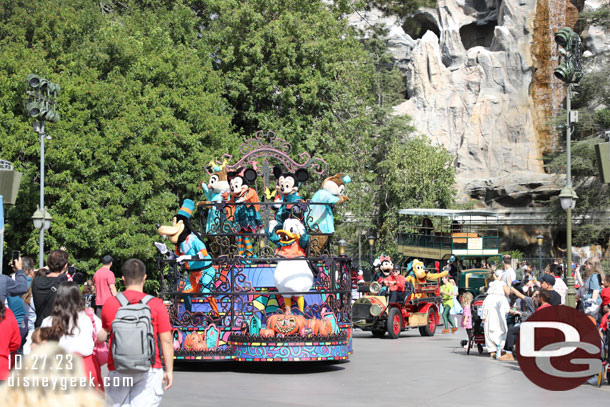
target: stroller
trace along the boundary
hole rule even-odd
[[[479,354],[483,354],[485,342],[484,327],[481,316],[482,316],[482,308],[483,302],[486,296],[485,294],[481,294],[474,298],[471,307],[472,321],[473,323],[472,334],[467,341],[462,341],[462,346],[467,345],[467,353],[469,356],[471,348],[476,345]]]

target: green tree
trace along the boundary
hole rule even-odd
[[[208,50],[198,36],[198,19],[191,9],[178,3],[161,14],[152,10],[131,8],[121,13],[102,13],[96,4],[82,0],[32,2],[27,8],[16,1],[2,2],[0,15],[0,150],[2,158],[13,161],[17,169],[24,171],[24,181],[17,205],[8,212],[7,242],[27,253],[37,253],[37,234],[32,229],[30,217],[38,200],[38,141],[31,129],[31,120],[23,115],[24,79],[28,73],[35,72],[62,86],[58,102],[61,120],[46,127],[52,140],[46,142],[46,203],[54,218],[46,241],[46,248],[67,247],[79,269],[92,273],[102,255],[110,253],[120,261],[133,256],[144,259],[150,268],[154,263],[155,222],[169,222],[183,198],[200,199],[196,187],[206,163],[221,151],[231,152],[237,138],[232,130],[230,108],[222,98],[222,80],[212,67]]]

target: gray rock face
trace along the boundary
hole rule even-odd
[[[392,36],[388,39],[397,60],[406,74],[408,100],[395,108],[396,114],[409,115],[419,132],[429,137],[433,142],[444,145],[455,157],[458,185],[463,200],[481,196],[481,186],[493,191],[510,191],[505,186],[511,184],[515,173],[527,174],[529,185],[538,177],[541,184],[550,185],[542,167],[541,155],[533,120],[533,101],[529,94],[534,64],[530,56],[536,0],[439,0],[436,9],[421,9],[415,17],[428,30],[421,38],[413,39],[400,28],[399,21],[386,19],[378,11],[367,14],[368,23],[377,22],[391,25]]]

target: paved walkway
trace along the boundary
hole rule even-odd
[[[436,335],[430,338],[420,337],[417,330],[404,332],[398,340],[372,338],[371,333],[355,331],[354,336],[354,353],[348,363],[330,365],[309,363],[289,364],[257,364],[219,363],[199,365],[188,364],[179,366],[175,376],[174,386],[164,397],[162,406],[172,407],[201,406],[313,406],[317,407],[368,406],[488,406],[536,407],[548,404],[554,407],[567,406],[602,406],[610,402],[610,385],[605,384],[601,389],[587,384],[567,392],[550,392],[535,386],[523,375],[516,362],[500,362],[490,359],[488,355],[480,356],[476,351],[468,356],[458,342],[466,336],[463,330],[447,335]]]

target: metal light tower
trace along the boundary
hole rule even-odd
[[[566,298],[566,306],[575,307],[575,296],[574,279],[571,273],[572,253],[571,247],[572,243],[572,210],[575,206],[577,196],[572,187],[571,176],[571,126],[576,120],[577,115],[571,112],[571,93],[573,84],[577,83],[583,78],[582,68],[580,64],[580,58],[583,52],[583,46],[580,38],[573,30],[568,27],[564,27],[555,34],[555,40],[559,47],[561,47],[559,64],[554,72],[555,76],[567,84],[566,95],[566,111],[567,115],[566,124],[566,148],[567,162],[566,185],[559,195],[561,206],[567,213],[566,235],[567,253],[567,272],[566,270],[568,291]]]
[[[46,79],[34,74],[28,74],[26,81],[27,86],[26,93],[27,102],[26,105],[26,112],[29,116],[39,120],[33,124],[34,132],[38,133],[40,137],[40,200],[38,209],[33,217],[35,227],[40,230],[39,245],[39,268],[44,267],[44,231],[49,228],[51,218],[44,205],[44,141],[46,136],[45,131],[45,121],[56,123],[59,119],[59,115],[56,109],[57,106],[56,99],[60,89],[59,85],[51,82]]]

